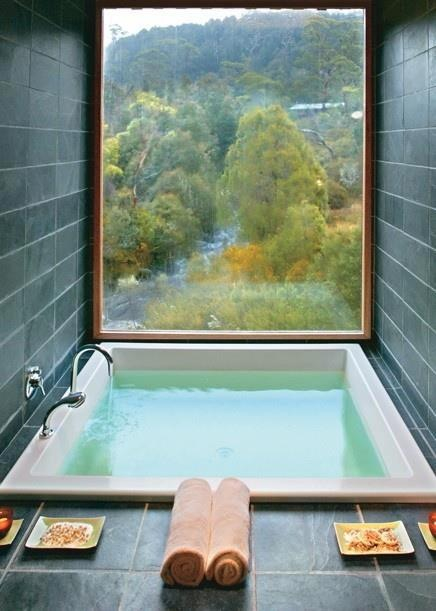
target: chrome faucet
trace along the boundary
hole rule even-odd
[[[105,349],[100,346],[96,344],[86,344],[80,348],[74,357],[73,361],[71,377],[70,390],[71,393],[75,393],[77,390],[77,381],[78,365],[80,357],[87,351],[96,351],[102,354],[106,359],[108,366],[108,374],[111,378],[113,371],[113,360],[110,354]]]
[[[81,392],[77,392],[69,394],[61,399],[51,407],[50,407],[45,416],[43,422],[41,431],[39,435],[40,439],[45,439],[49,438],[53,434],[53,430],[50,426],[51,417],[53,413],[59,406],[63,405],[67,405],[72,408],[77,408],[83,404],[86,398],[85,394]]]

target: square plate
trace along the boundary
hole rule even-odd
[[[12,525],[8,533],[4,538],[0,539],[0,546],[6,546],[12,544],[16,536],[22,525],[23,521],[23,519],[18,519],[13,521]]]
[[[40,516],[25,544],[26,548],[35,549],[87,549],[95,547],[99,540],[105,520],[105,516],[90,518],[74,518],[70,517],[64,518],[57,518]],[[41,542],[41,538],[46,532],[50,526],[57,523],[74,524],[81,524],[91,526],[92,530],[90,537],[85,543],[81,544],[73,543],[60,545],[46,545]]]
[[[359,556],[364,555],[400,555],[413,553],[414,549],[406,530],[402,521],[396,521],[384,523],[334,523],[335,532],[340,550],[343,555]],[[372,550],[364,551],[353,550],[349,548],[344,536],[347,531],[352,530],[358,530],[373,529],[377,530],[383,528],[389,528],[393,530],[400,543],[400,551],[393,551],[389,550],[377,551]]]
[[[425,542],[430,550],[435,551],[436,551],[436,537],[432,535],[429,528],[428,523],[426,523],[418,522],[418,525]]]

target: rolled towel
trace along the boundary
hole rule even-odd
[[[209,485],[205,480],[197,479],[189,479],[182,482],[176,493],[171,518],[170,529],[160,575],[166,584],[170,585],[197,586],[204,579],[210,535],[212,498],[212,492]]]
[[[245,484],[236,478],[227,478],[222,481],[213,496],[212,506],[211,535],[206,570],[206,577],[209,581],[213,579],[221,586],[232,586],[241,582],[247,575],[249,563],[249,540],[250,520],[249,509],[250,495],[249,490]]]

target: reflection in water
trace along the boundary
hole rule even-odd
[[[342,400],[343,404],[342,408],[343,436],[344,443],[342,461],[344,473],[353,473],[355,477],[378,477],[385,476],[386,472],[374,446],[371,446],[371,452],[368,452],[368,434],[358,413],[354,406],[350,393],[346,389],[342,395]],[[362,462],[362,456],[366,458]]]

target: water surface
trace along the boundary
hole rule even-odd
[[[228,476],[251,477],[316,477],[320,478],[367,477],[381,477],[386,475],[385,469],[345,385],[342,372],[230,371],[124,371],[115,374],[111,385],[64,462],[61,470],[62,474],[167,477],[223,477]]]

